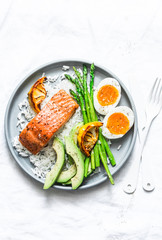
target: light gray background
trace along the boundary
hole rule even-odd
[[[108,182],[88,190],[72,192],[63,192],[59,190],[52,190],[46,191],[42,190],[42,185],[29,177],[20,169],[9,153],[4,136],[4,128],[3,124],[5,111],[9,97],[16,86],[29,72],[47,62],[63,59],[83,59],[96,62],[114,72],[129,89],[131,87],[139,115],[140,123],[144,120],[143,111],[147,94],[155,78],[162,75],[162,2],[156,0],[118,1],[64,1],[36,1],[6,1],[0,1],[0,82],[1,96],[0,118],[1,122],[0,131],[0,239],[4,240],[8,239],[15,240],[23,239],[27,240],[50,239],[105,239],[115,240],[122,239],[145,239],[149,240],[162,238],[162,182],[161,139],[162,129],[161,125],[162,111],[154,122],[151,129],[144,156],[152,162],[152,169],[154,174],[156,187],[155,191],[151,193],[144,192],[141,186],[141,172],[137,191],[132,195],[126,195],[122,190],[125,178],[131,167],[133,159],[129,159],[127,163],[115,177],[115,186],[111,186]]]

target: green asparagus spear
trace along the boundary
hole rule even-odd
[[[83,86],[83,80],[80,73],[79,72],[74,66],[73,68],[77,77]]]
[[[86,157],[84,165],[84,176],[87,177],[88,175],[88,170],[90,159],[89,157]]]
[[[105,161],[105,158],[100,144],[99,146],[99,152],[101,159],[101,160],[106,171],[112,185],[113,184],[114,186],[114,181],[109,169],[107,163],[107,161]]]
[[[84,98],[84,91],[82,86],[78,80],[79,79],[75,78],[75,84],[77,89],[79,89],[80,93],[81,93],[83,98]]]
[[[109,158],[110,162],[112,166],[115,166],[116,164],[114,157],[112,153],[106,140],[104,136],[103,139],[103,140],[106,151]]]
[[[95,167],[95,160],[94,149],[92,149],[91,154],[91,167],[94,171]]]
[[[77,88],[77,90],[79,98],[80,106],[82,111],[84,124],[86,124],[88,121],[86,113],[85,105],[84,104],[84,100],[80,91],[81,90]]]
[[[90,94],[92,102],[93,104],[93,93],[94,79],[94,72],[95,68],[94,64],[95,63],[91,64],[90,73],[91,78],[90,83]]]
[[[71,88],[69,91],[70,93],[73,97],[78,103],[79,104],[80,103],[79,98],[77,94],[78,93],[75,93]]]
[[[80,84],[77,78],[73,79],[70,75],[66,74],[64,76],[70,81],[74,84],[75,84],[78,89],[80,89],[80,91],[83,97],[84,97],[84,93],[82,85],[81,87]]]
[[[88,102],[88,95],[87,80],[87,68],[84,64],[83,67],[83,82],[84,96],[86,109],[88,121],[90,122],[91,121],[90,110]]]
[[[79,100],[81,109],[83,116],[84,123],[86,124],[88,121],[86,113],[86,109],[85,108],[83,96],[82,97],[83,93],[82,90],[83,90],[80,86],[77,80],[78,79],[73,79],[70,75],[66,74],[65,73],[65,77],[69,80],[76,85],[76,89],[78,93]]]
[[[94,72],[95,68],[94,64],[95,63],[91,64],[90,71],[91,80],[90,81],[90,96],[92,104],[93,104],[93,94],[94,78]],[[96,168],[97,167],[101,166],[100,165],[100,160],[98,152],[99,154],[98,143],[99,142],[97,142],[94,149],[95,159]],[[95,120],[98,121],[97,116],[94,110],[93,112],[91,109],[91,113],[94,119],[92,120],[95,121]],[[91,106],[91,103],[90,104]]]
[[[66,74],[64,76],[70,81],[75,84],[75,79],[73,79],[70,75]]]
[[[95,166],[98,167],[100,166],[100,162],[99,153],[99,146],[98,142],[97,142],[94,148],[95,162]]]
[[[104,138],[102,134],[102,131],[100,127],[99,130],[99,139],[101,143],[101,147],[103,151],[104,156],[107,162],[106,150],[105,152],[105,150],[103,138]]]
[[[90,110],[91,118],[92,121],[95,121],[99,119],[96,119],[96,115],[92,101],[90,95],[88,91],[88,98]]]

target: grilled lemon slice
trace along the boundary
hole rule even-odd
[[[86,156],[90,156],[90,153],[93,148],[95,145],[98,139],[99,131],[99,127],[100,127],[104,124],[101,122],[97,122],[97,121],[95,122],[91,122],[84,125],[79,129],[78,140],[79,145],[82,151],[83,152],[84,152]]]
[[[33,110],[37,113],[39,113],[41,109],[40,110],[40,105],[45,98],[47,93],[46,94],[46,90],[43,83],[47,78],[45,77],[41,77],[43,78],[38,79],[34,85],[33,85],[28,93],[28,99],[31,106]]]

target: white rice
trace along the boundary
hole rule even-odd
[[[117,148],[118,151],[121,149],[122,145],[120,144]]]
[[[20,156],[24,158],[29,158],[31,163],[35,166],[32,170],[35,175],[44,179],[48,171],[50,171],[56,160],[56,155],[52,147],[53,137],[50,141],[47,146],[42,149],[38,154],[34,155],[29,152],[19,141],[17,136],[15,136],[12,142],[13,142],[13,146],[17,151]],[[41,108],[49,101],[51,97],[61,89],[64,89],[69,95],[69,89],[71,89],[75,91],[75,86],[70,82],[66,79],[65,80],[64,76],[65,73],[58,76],[55,76],[51,77],[51,76],[47,77],[47,81],[44,83],[47,94],[46,98],[43,102],[41,106]],[[35,115],[35,113],[30,106],[27,98],[26,98],[18,105],[19,109],[19,112],[17,116],[17,128],[18,128],[20,132],[24,129],[28,122],[32,121],[31,120]],[[76,112],[75,113],[59,132],[54,136],[56,136],[61,140],[64,142],[64,137],[69,135],[69,133],[73,126],[83,120],[80,107],[76,110]],[[57,80],[58,84],[52,85],[51,84]],[[65,167],[68,167],[69,164],[67,160],[66,163]],[[45,73],[43,73],[43,76],[45,76]]]
[[[69,66],[65,66],[65,64],[62,68],[63,71],[66,71],[70,69],[70,67]]]

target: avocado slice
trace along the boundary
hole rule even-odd
[[[76,145],[77,145],[77,138],[79,131],[79,130],[83,125],[85,123],[82,122],[80,122],[76,124],[71,130],[69,135],[73,140]]]
[[[71,185],[71,179],[66,182],[62,183],[64,185]]]
[[[64,183],[71,179],[76,173],[77,172],[76,165],[74,164],[72,165],[71,165],[69,169],[62,171],[58,177],[57,180],[58,183]]]
[[[69,169],[62,171],[58,177],[57,180],[58,183],[65,183],[67,182],[76,174],[77,170],[76,166],[71,156],[68,156],[71,163],[72,164]],[[73,138],[73,140],[76,146],[77,144],[77,137],[80,127],[83,126],[83,122],[79,122],[81,123],[76,124],[71,130],[69,135],[72,140]],[[69,183],[70,185],[70,182]]]
[[[87,178],[93,171],[93,169],[91,169],[91,163],[89,163],[88,171]],[[71,183],[71,179],[67,180],[69,181],[63,182],[61,183],[65,185],[70,185]]]
[[[64,145],[60,139],[56,137],[55,136],[53,143],[53,148],[56,152],[57,156],[57,158],[56,162],[54,166],[51,170],[51,171],[47,173],[43,189],[47,189],[51,187],[55,182],[60,173],[62,168],[65,161],[65,152]]]
[[[76,189],[80,186],[83,181],[84,177],[84,157],[80,150],[74,142],[74,141],[71,136],[67,136],[69,137],[65,137],[66,152],[72,157],[76,166],[77,170],[77,171],[74,177],[71,178],[72,188],[72,189]]]

